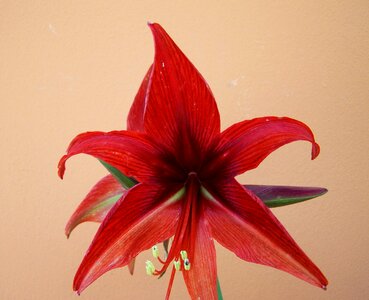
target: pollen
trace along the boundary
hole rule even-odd
[[[147,262],[146,260],[146,271],[147,275],[151,275],[150,276],[154,274],[155,270],[155,267],[152,262],[148,260]]]
[[[185,259],[184,260],[184,268],[186,271],[190,270],[191,265],[189,259],[187,258]]]
[[[156,245],[152,247],[152,254],[154,258],[158,258],[159,256],[159,250],[157,245]]]
[[[183,250],[181,252],[180,250],[180,254],[182,259],[183,260],[187,259],[187,251]]]
[[[173,262],[175,269],[175,270],[179,271],[180,270],[180,266],[181,264],[180,260],[174,260]]]

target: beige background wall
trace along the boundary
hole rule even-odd
[[[257,169],[240,177],[240,181],[247,183],[325,186],[331,191],[318,200],[290,207],[275,209],[275,213],[301,246],[321,268],[330,281],[328,291],[324,292],[279,271],[242,262],[232,254],[218,247],[219,274],[225,299],[369,299],[369,201],[368,197],[369,151],[369,5],[368,1],[201,1],[9,1],[0,1],[0,122],[1,152],[0,194],[1,208],[0,231],[0,299],[77,299],[71,288],[74,273],[97,228],[96,223],[79,226],[68,241],[63,234],[64,225],[76,206],[91,186],[106,172],[93,158],[81,156],[70,161],[65,181],[58,180],[55,165],[73,136],[86,130],[110,130],[124,128],[127,113],[136,91],[153,57],[152,35],[146,25],[147,20],[160,22],[207,79],[217,99],[224,127],[243,119],[266,115],[290,116],[308,123],[314,131],[322,149],[320,157],[313,162],[309,160],[310,149],[308,143],[295,143],[278,150]],[[144,254],[138,260],[135,277],[131,277],[126,270],[116,270],[105,275],[88,289],[80,299],[164,299],[168,278],[158,280],[145,276],[144,262],[148,255]],[[182,279],[178,276],[174,286],[173,299],[187,299]]]

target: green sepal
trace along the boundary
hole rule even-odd
[[[136,180],[125,175],[116,168],[107,163],[102,160],[99,160],[103,165],[122,185],[125,189],[128,189],[132,187],[138,183]]]

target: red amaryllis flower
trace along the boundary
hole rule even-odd
[[[284,117],[266,117],[243,121],[235,124],[220,133],[220,118],[214,98],[204,79],[162,28],[157,24],[149,24],[154,36],[156,53],[154,62],[143,81],[129,114],[127,131],[89,132],[78,135],[71,143],[66,154],[59,162],[59,176],[63,177],[66,159],[80,153],[92,155],[139,182],[123,194],[106,215],[75,276],[74,289],[80,292],[107,271],[127,265],[141,252],[154,246],[158,243],[172,239],[166,260],[159,259],[161,267],[156,269],[150,261],[147,265],[147,273],[160,276],[169,268],[172,270],[167,294],[168,298],[176,271],[181,271],[192,299],[217,299],[216,282],[217,275],[214,239],[244,260],[269,266],[285,271],[314,285],[325,288],[327,279],[299,247],[263,202],[249,189],[239,184],[234,177],[258,166],[271,152],[288,143],[299,140],[311,141],[313,160],[319,153],[319,148],[309,127],[299,121]],[[98,199],[109,199],[115,195],[106,195]],[[111,177],[103,179],[110,184]],[[71,228],[83,220],[78,220]]]

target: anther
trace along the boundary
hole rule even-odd
[[[181,250],[183,251],[180,251],[180,253],[182,260],[188,259],[187,258],[187,252],[185,250]]]
[[[189,259],[187,258],[185,259],[184,260],[184,268],[186,271],[190,270],[191,265]]]
[[[176,270],[179,271],[180,270],[180,266],[181,264],[180,260],[176,261],[178,260],[174,260],[173,263]]]
[[[158,258],[159,256],[159,250],[157,245],[156,245],[152,247],[152,254],[154,258]]]
[[[147,262],[146,260],[146,271],[147,275],[151,275],[150,276],[154,274],[155,270],[155,267],[152,262],[148,260]]]

